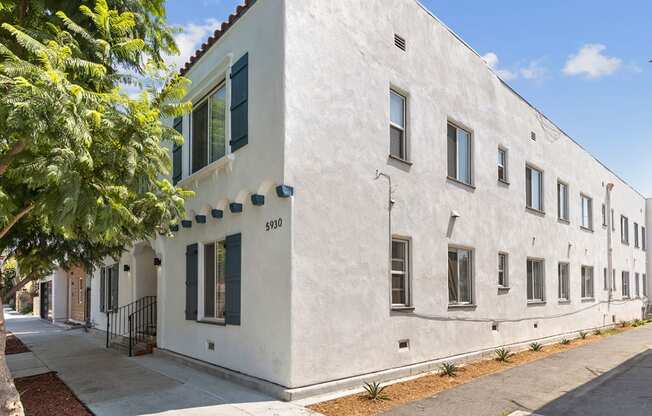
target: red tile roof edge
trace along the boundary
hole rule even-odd
[[[234,23],[246,13],[257,0],[245,0],[244,4],[238,5],[234,13],[230,14],[228,20],[222,23],[219,29],[215,30],[212,36],[209,37],[207,41],[203,43],[199,49],[194,53],[179,71],[182,76],[186,74],[199,59],[232,27]]]

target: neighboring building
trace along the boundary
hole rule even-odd
[[[39,281],[39,314],[42,319],[46,319],[58,323],[64,323],[68,322],[82,324],[87,321],[89,315],[87,299],[88,299],[89,282],[84,268],[79,265],[68,270],[61,267],[56,268],[53,273]]]
[[[500,346],[520,347],[534,341],[544,342],[643,316],[651,272],[646,257],[652,203],[610,171],[501,80],[471,48],[415,0],[380,2],[297,0],[259,0],[240,7],[182,71],[193,82],[187,98],[193,102],[193,113],[173,122],[185,138],[184,146],[173,148],[173,180],[196,193],[187,203],[187,216],[172,237],[138,245],[148,253],[144,257],[129,249],[115,267],[94,273],[92,319],[102,330],[109,308],[123,307],[150,294],[158,294],[156,343],[160,349],[251,376],[285,399],[359,384],[362,379],[388,379],[431,370],[437,361],[472,357]],[[613,261],[610,269],[608,240],[612,232]]]

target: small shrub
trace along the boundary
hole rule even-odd
[[[635,319],[632,323],[632,327],[638,327],[644,324],[643,323],[640,319]]]
[[[600,329],[596,328],[593,332],[594,335],[602,335],[602,331]]]
[[[443,376],[455,377],[457,372],[459,368],[455,363],[449,362],[444,362],[440,367],[440,374]]]
[[[372,401],[389,400],[389,397],[383,393],[386,387],[387,386],[381,386],[379,382],[375,382],[371,383],[364,383],[364,389],[366,393],[366,398]]]
[[[579,335],[581,339],[585,339],[587,336],[588,335],[587,332],[581,331],[580,330]]]
[[[561,346],[562,345],[568,345],[572,342],[571,341],[565,338],[560,341]]]
[[[543,347],[540,343],[534,342],[529,345],[529,350],[533,352],[539,352],[543,351]]]
[[[496,356],[496,360],[502,362],[509,362],[509,359],[514,355],[509,350],[504,348],[501,348],[494,351]]]
[[[22,306],[20,312],[22,314],[31,314],[33,311],[33,305],[31,304],[26,304]]]
[[[622,320],[624,321],[620,321],[620,326],[623,328],[625,328],[629,326],[629,323],[630,322]]]

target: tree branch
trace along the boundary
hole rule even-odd
[[[27,143],[23,141],[14,144],[7,154],[3,155],[0,159],[0,176],[4,174],[8,168],[10,164],[15,158],[19,154],[27,148]]]
[[[34,204],[29,204],[29,205],[21,210],[8,224],[3,227],[2,231],[0,231],[0,239],[2,239],[18,221],[29,213],[34,208]]]
[[[20,289],[21,289],[28,283],[37,279],[35,275],[29,275],[22,280],[17,284],[10,289],[5,295],[4,293],[4,297],[3,301],[8,304],[10,301]]]

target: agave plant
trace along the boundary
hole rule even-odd
[[[543,351],[543,347],[540,343],[534,342],[529,345],[529,350],[533,352],[539,352]]]
[[[560,341],[561,346],[562,345],[568,345],[572,342],[571,341],[565,338]]]
[[[503,348],[501,348],[494,351],[494,352],[496,356],[496,360],[502,362],[509,362],[509,360],[513,355],[514,354],[510,352],[510,350]]]
[[[594,335],[602,335],[602,331],[600,329],[596,328],[593,332]]]
[[[450,362],[446,362],[440,365],[440,373],[443,377],[444,376],[454,377],[459,369],[459,367],[454,363]]]
[[[579,335],[581,339],[585,339],[587,336],[588,335],[587,332],[583,331],[579,331]]]
[[[384,392],[386,386],[381,386],[379,382],[375,382],[371,383],[364,383],[364,389],[366,393],[366,398],[372,401],[389,400],[389,398]]]

